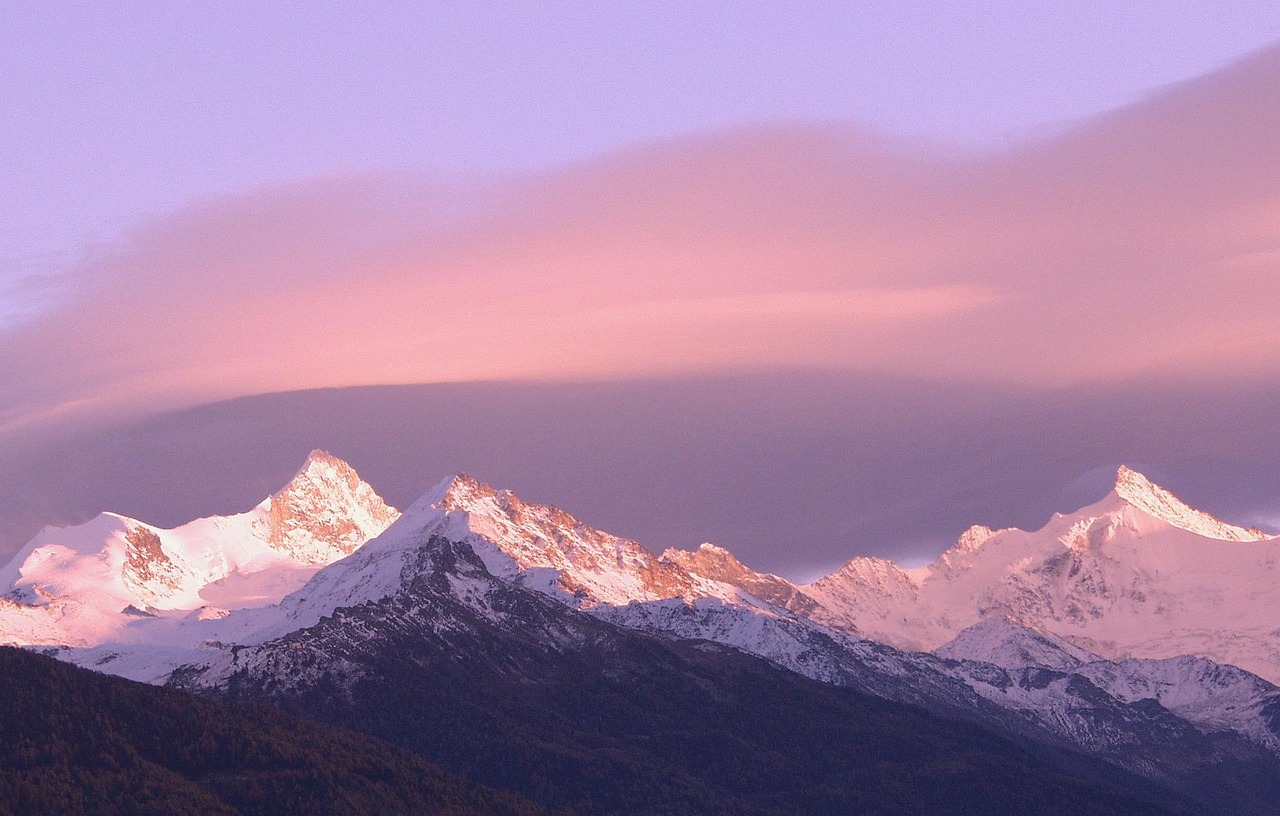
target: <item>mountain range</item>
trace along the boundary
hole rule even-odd
[[[667,802],[652,812],[711,812],[709,802],[733,803],[725,812],[1017,812],[1103,812],[1101,801],[1129,802],[1117,812],[1267,813],[1280,789],[1280,672],[1275,572],[1280,540],[1195,511],[1135,471],[1122,467],[1109,495],[1034,532],[973,527],[931,565],[907,570],[883,559],[855,558],[834,573],[806,585],[754,571],[715,544],[655,554],[638,543],[598,531],[561,509],[530,502],[461,474],[447,479],[399,514],[343,461],[316,450],[288,485],[245,514],[200,519],[170,530],[108,513],[76,527],[42,530],[0,573],[0,639],[103,672],[207,695],[269,703],[292,713],[387,738],[471,779],[582,812],[640,812],[640,801]],[[1038,796],[1026,796],[1009,763],[1046,779]],[[871,767],[892,767],[899,784],[865,790]],[[634,778],[630,795],[606,783],[618,774]],[[950,767],[936,750],[940,744],[965,753]],[[1110,794],[1081,794],[1080,784],[1109,786]],[[980,766],[990,775],[975,788],[971,773]],[[857,739],[856,761],[838,744]]]

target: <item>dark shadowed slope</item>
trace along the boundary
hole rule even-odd
[[[175,816],[186,814],[243,814],[282,815],[411,813],[462,816],[537,814],[543,811],[510,795],[488,791],[445,773],[414,756],[372,738],[303,722],[267,709],[230,705],[93,673],[41,656],[5,647],[0,652],[0,813],[21,816],[100,814]]]

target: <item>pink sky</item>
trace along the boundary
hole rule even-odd
[[[147,224],[78,267],[64,305],[9,337],[0,350],[0,427],[11,433],[56,419],[133,412],[249,393],[320,386],[489,379],[616,379],[703,371],[813,367],[948,379],[1000,380],[1049,388],[1149,374],[1194,379],[1275,378],[1280,367],[1280,159],[1273,142],[1280,128],[1280,48],[1272,48],[1228,68],[1028,144],[976,155],[952,155],[838,126],[768,126],[650,143],[562,171],[453,188],[395,174],[292,185],[220,199]]]

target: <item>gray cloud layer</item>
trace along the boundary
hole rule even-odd
[[[599,528],[636,537],[650,547],[693,546],[707,539],[730,547],[753,566],[805,579],[861,553],[918,561],[935,555],[969,524],[1039,527],[1054,510],[1074,510],[1109,491],[1118,463],[1134,464],[1193,503],[1236,522],[1255,523],[1280,509],[1280,386],[1207,389],[1156,380],[1051,393],[1015,388],[931,383],[878,376],[799,372],[571,385],[497,383],[335,389],[254,397],[192,409],[54,444],[0,463],[0,553],[14,549],[44,523],[81,521],[106,508],[163,524],[176,524],[202,514],[243,511],[283,484],[313,446],[347,457],[390,501],[403,508],[449,472],[466,471],[531,500],[557,503]]]

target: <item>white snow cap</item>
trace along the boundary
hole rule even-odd
[[[1118,468],[1114,490],[1115,494],[1129,504],[1156,519],[1183,530],[1207,537],[1227,541],[1251,542],[1268,540],[1273,537],[1259,530],[1242,528],[1225,523],[1207,513],[1190,507],[1170,492],[1149,480],[1146,476],[1126,466]]]
[[[318,568],[343,558],[386,529],[398,516],[347,463],[323,451],[313,451],[289,483],[246,513],[200,518],[170,530],[105,512],[85,524],[64,528],[46,527],[0,571],[0,593],[14,601],[0,610],[0,640],[26,644],[94,644],[115,636],[138,621],[123,610],[176,613],[211,607],[227,610],[259,607],[276,602],[305,583]]]

